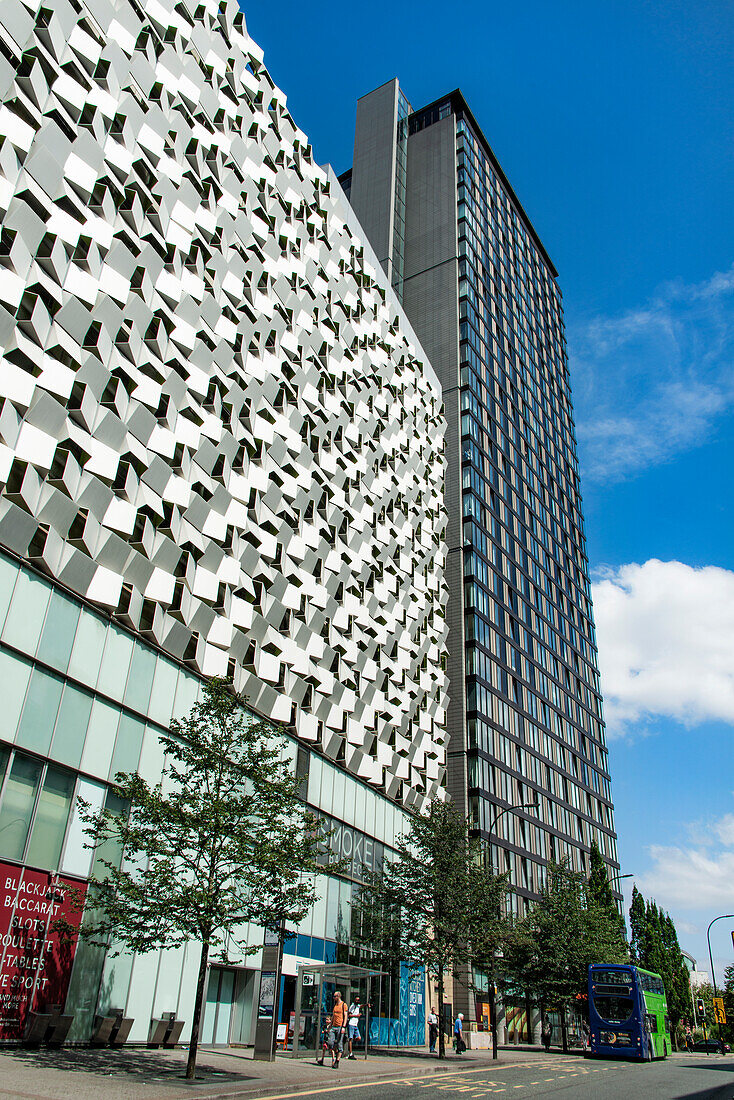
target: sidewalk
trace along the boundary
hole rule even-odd
[[[504,1052],[494,1064],[489,1051],[468,1052],[460,1057],[452,1053],[444,1060],[428,1059],[419,1051],[402,1057],[376,1055],[351,1061],[343,1059],[338,1070],[318,1066],[313,1057],[296,1059],[280,1056],[273,1063],[254,1061],[251,1050],[202,1048],[199,1054],[196,1082],[186,1083],[184,1076],[187,1052],[183,1050],[166,1051],[141,1048],[105,1049],[73,1048],[29,1050],[15,1049],[0,1051],[0,1096],[31,1100],[115,1100],[230,1100],[285,1095],[313,1086],[338,1086],[343,1089],[355,1083],[455,1072],[458,1068],[488,1066],[527,1059],[529,1055]]]

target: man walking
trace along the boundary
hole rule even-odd
[[[436,1044],[438,1036],[438,1017],[434,1008],[432,1007],[428,1017],[429,1037],[429,1053],[435,1053],[436,1049]]]
[[[360,996],[356,995],[348,1010],[348,1026],[347,1031],[349,1052],[347,1057],[351,1060],[355,1059],[355,1055],[353,1052],[353,1042],[360,1040],[359,1026],[361,1011]]]
[[[338,1068],[341,1055],[343,1051],[343,1044],[347,1021],[347,1007],[342,998],[341,991],[336,991],[334,995],[334,1003],[332,1011],[332,1025],[329,1035],[329,1045],[332,1055],[332,1068]]]
[[[543,1018],[541,1032],[542,1040],[546,1053],[549,1053],[552,1036],[552,1025],[548,1014],[545,1014]]]
[[[466,1045],[463,1039],[463,1013],[459,1013],[454,1023],[454,1037],[456,1053],[460,1056],[465,1051]]]

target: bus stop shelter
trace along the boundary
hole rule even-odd
[[[322,1025],[332,1009],[334,991],[340,990],[347,1007],[358,994],[363,1010],[360,1022],[360,1039],[354,1043],[355,1053],[360,1053],[366,1058],[369,1046],[370,1020],[372,1012],[381,1017],[383,1007],[390,1004],[392,978],[383,971],[342,963],[322,963],[298,966],[294,1017],[292,1055],[296,1057],[316,1054],[321,1048]]]

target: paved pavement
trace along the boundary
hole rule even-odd
[[[494,1063],[482,1052],[469,1052],[461,1059],[454,1057],[440,1063],[418,1058],[372,1057],[368,1060],[344,1061],[336,1072],[307,1060],[277,1059],[275,1063],[254,1062],[249,1051],[201,1051],[200,1076],[194,1084],[183,1081],[186,1051],[108,1050],[69,1049],[58,1051],[0,1051],[0,1100],[10,1096],[22,1100],[190,1100],[327,1100],[348,1093],[351,1100],[448,1100],[452,1098],[516,1097],[520,1100],[558,1096],[562,1100],[734,1100],[734,1056],[674,1055],[664,1062],[643,1065],[583,1059],[579,1057],[503,1051],[499,1061]]]
[[[201,1048],[197,1066],[197,1081],[188,1084],[184,1078],[187,1051],[150,1050],[143,1048],[95,1049],[69,1047],[58,1050],[39,1049],[35,1050],[11,1049],[0,1051],[0,1100],[10,1096],[29,1100],[173,1100],[230,1100],[234,1098],[257,1098],[273,1094],[296,1094],[304,1089],[337,1085],[340,1090],[383,1080],[446,1072],[453,1066],[464,1066],[463,1060],[454,1055],[440,1064],[421,1057],[371,1057],[342,1062],[338,1070],[318,1066],[314,1060],[279,1057],[272,1063],[253,1061],[251,1050]],[[471,1060],[473,1068],[492,1061],[485,1056]]]

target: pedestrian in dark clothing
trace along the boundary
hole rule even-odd
[[[433,1007],[428,1017],[429,1035],[429,1053],[435,1053],[438,1036],[438,1017]]]
[[[542,1041],[547,1054],[549,1052],[552,1038],[552,1025],[549,1016],[546,1014],[543,1018],[541,1031]]]

